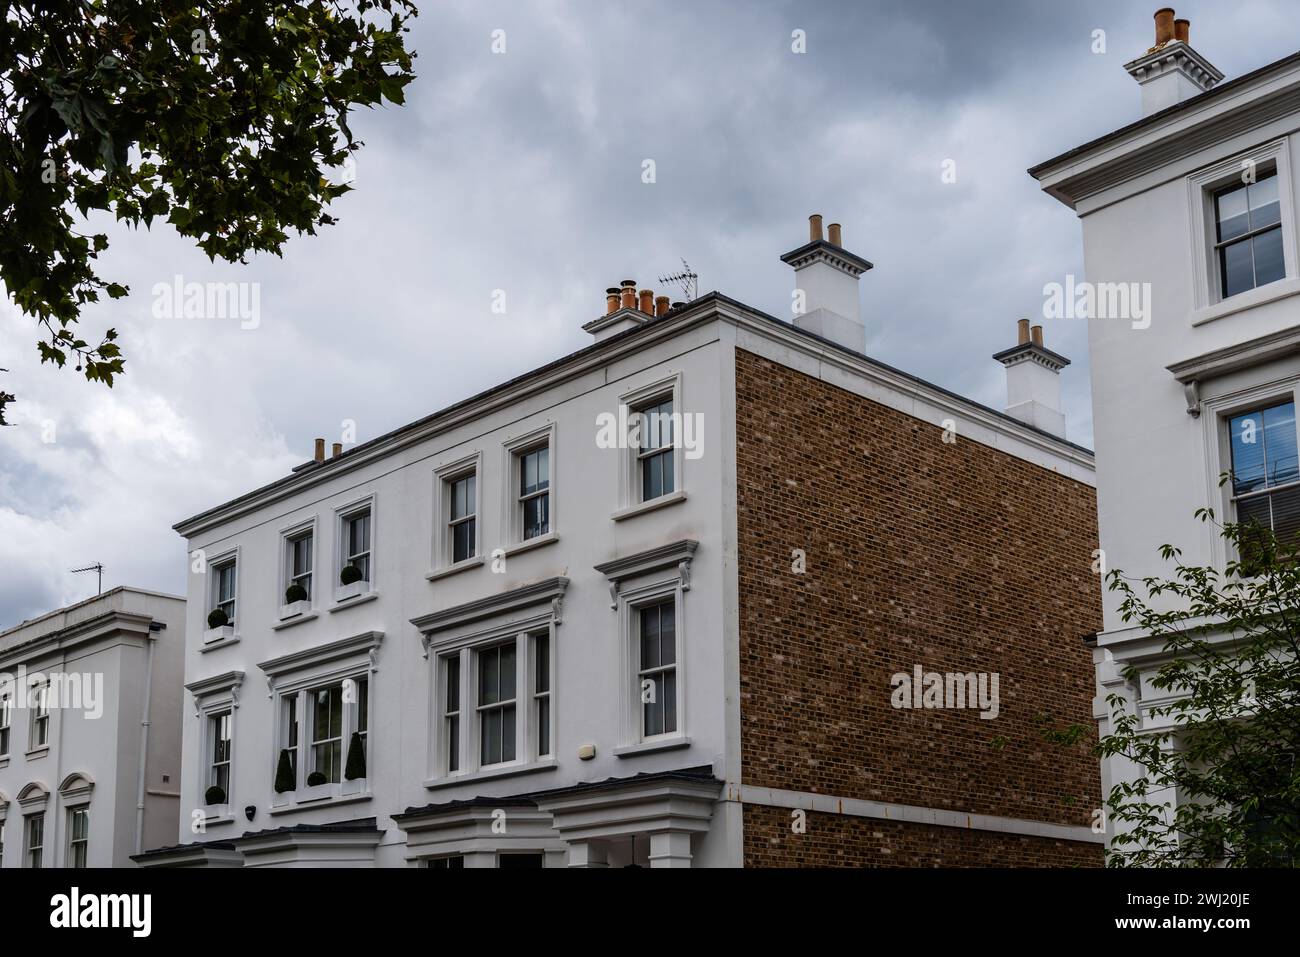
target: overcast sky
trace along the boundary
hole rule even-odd
[[[587,344],[580,325],[604,311],[604,288],[630,277],[645,285],[688,260],[700,276],[700,292],[715,290],[788,318],[793,276],[777,257],[806,241],[809,212],[843,223],[845,247],[876,264],[860,283],[870,355],[993,407],[1004,406],[1004,371],[989,355],[1013,343],[1017,317],[1041,317],[1043,284],[1082,274],[1080,227],[1072,213],[1041,193],[1025,168],[1139,117],[1139,90],[1121,66],[1152,45],[1154,3],[699,2],[699,1],[467,2],[428,4],[411,32],[417,73],[405,107],[360,112],[353,125],[367,144],[356,162],[355,190],[336,205],[342,223],[242,267],[215,265],[163,223],[150,231],[113,230],[100,275],[131,284],[131,297],[85,310],[83,336],[92,341],[110,324],[118,329],[127,369],[112,391],[37,363],[33,321],[0,304],[0,359],[6,388],[20,396],[0,437],[0,628],[94,593],[94,575],[71,575],[72,567],[103,561],[106,588],[125,584],[183,594],[187,562],[173,523],[283,475],[310,455],[314,435],[338,441],[341,421],[352,419],[361,442]],[[1292,13],[1279,2],[1202,3],[1177,10],[1192,20],[1191,43],[1231,78],[1292,52]],[[239,280],[259,283],[261,323],[153,318],[151,289],[177,275],[198,282]],[[1081,321],[1047,323],[1046,344],[1073,360],[1063,379],[1069,438],[1091,445],[1086,337]],[[497,288],[506,291],[506,314],[490,309]],[[806,33],[806,53],[791,52],[794,30]],[[656,183],[641,182],[645,159],[655,162]],[[492,53],[494,30],[504,30],[506,53]],[[1105,54],[1093,53],[1094,30],[1105,30]],[[943,183],[944,161],[955,160],[956,183]]]

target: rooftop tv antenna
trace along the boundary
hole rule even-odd
[[[100,563],[96,563],[80,568],[71,570],[72,573],[80,573],[93,571],[97,572],[98,583],[97,588],[97,595],[102,595],[102,575],[104,566]]]
[[[670,275],[662,275],[658,277],[660,282],[669,283],[676,283],[681,286],[686,302],[694,301],[698,294],[698,276],[691,268],[684,258],[682,258],[683,271]]]

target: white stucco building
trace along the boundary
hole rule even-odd
[[[1171,573],[1157,551],[1164,542],[1179,547],[1185,564],[1224,567],[1230,559],[1217,529],[1193,516],[1207,506],[1225,521],[1259,520],[1285,538],[1300,530],[1300,497],[1295,410],[1300,379],[1300,262],[1297,258],[1297,166],[1291,151],[1300,149],[1300,53],[1228,81],[1190,42],[1189,24],[1166,8],[1156,14],[1156,45],[1125,67],[1141,85],[1141,117],[1131,124],[1029,170],[1045,190],[1078,213],[1082,226],[1087,278],[1097,296],[1089,323],[1100,539],[1107,565],[1135,579]],[[1106,592],[1103,630],[1096,636],[1097,694],[1095,713],[1104,734],[1110,725],[1106,695],[1125,690],[1150,728],[1149,709],[1167,701],[1147,681],[1160,662],[1159,644],[1120,620],[1118,594]],[[1103,787],[1132,778],[1134,769],[1121,760],[1103,768]],[[1119,671],[1130,663],[1140,665],[1144,679],[1127,689]],[[1236,479],[1221,485],[1220,476],[1231,469]]]
[[[983,407],[867,358],[857,280],[872,265],[842,248],[838,225],[827,243],[815,216],[809,242],[783,257],[807,293],[807,313],[785,323],[716,293],[675,306],[628,281],[607,292],[605,313],[587,324],[593,345],[360,446],[316,456],[284,478],[177,524],[191,551],[180,843],[135,857],[141,865],[266,866],[737,866],[746,858],[747,808],[812,809],[865,822],[915,820],[927,827],[979,828],[993,839],[1090,844],[1089,829],[1013,814],[981,816],[864,799],[840,803],[808,789],[753,788],[742,777],[741,547],[747,511],[738,492],[738,363],[761,363],[882,410],[952,461],[977,448],[1026,477],[1063,483],[1091,507],[1091,455],[1020,408],[1013,416]],[[888,708],[888,675],[881,672],[871,700]],[[220,607],[229,623],[209,628],[208,616]],[[1017,355],[1042,349],[1026,333]],[[856,440],[845,431],[825,438],[845,446]],[[789,575],[790,547],[775,553]],[[1059,640],[1079,651],[1076,632]]]
[[[93,598],[25,622],[0,633],[0,864],[3,868],[131,866],[130,854],[177,839],[181,759],[181,705],[185,635],[185,602],[181,598],[121,586]]]

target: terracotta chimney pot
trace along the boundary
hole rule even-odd
[[[1028,344],[1031,340],[1030,320],[1026,319],[1022,319],[1018,321],[1018,345]]]
[[[1031,337],[1033,344],[1042,347],[1043,345],[1043,331],[1041,325],[1033,325],[1031,331]]]
[[[658,296],[655,300],[655,316],[661,316],[667,313],[670,307],[670,298],[667,296]]]
[[[810,241],[819,241],[823,240],[822,214],[812,214],[809,218],[809,225]]]
[[[833,245],[842,247],[841,224],[837,223],[833,223],[828,226],[828,241]]]
[[[652,289],[641,289],[639,295],[639,308],[641,312],[647,315],[653,315],[653,301],[654,295]]]
[[[340,455],[343,447],[341,443],[336,442],[332,444],[332,457],[336,457]]]
[[[635,280],[623,280],[621,284],[622,288],[621,297],[621,308],[636,308],[636,299],[637,293]]]
[[[610,287],[606,289],[607,303],[607,310],[606,314],[610,314],[618,310],[620,305],[620,291],[618,287]]]
[[[1158,47],[1175,38],[1174,18],[1175,10],[1167,7],[1157,10],[1154,16],[1156,30],[1155,45]]]
[[[1190,19],[1176,19],[1174,22],[1174,33],[1175,39],[1189,45],[1190,23]]]
[[[325,460],[325,441],[323,437],[317,437],[314,442],[314,461],[321,462]]]

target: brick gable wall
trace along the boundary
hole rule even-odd
[[[1073,825],[1088,825],[1100,799],[1099,768],[1084,742],[1069,750],[1042,740],[1043,726],[1076,723],[1092,730],[1093,664],[1080,636],[1100,629],[1100,581],[1090,568],[1097,541],[1094,489],[963,437],[947,445],[936,427],[742,350],[737,350],[737,455],[742,751],[742,781],[750,785]],[[789,811],[749,808],[745,812],[746,858],[756,862],[829,863],[848,855],[862,862],[878,861],[880,821],[847,826],[819,852],[809,835],[789,835]],[[920,664],[928,671],[998,672],[1000,716],[982,721],[977,710],[907,710],[891,707],[891,676]],[[970,861],[1023,861],[1035,842],[952,828],[929,828],[1016,846],[967,855]],[[920,832],[898,839],[898,856],[923,865],[933,842]],[[792,572],[793,549],[806,551],[806,573]],[[1097,844],[1074,850],[1099,863]],[[1065,862],[1044,845],[1041,862]],[[785,833],[762,834],[771,825]]]

